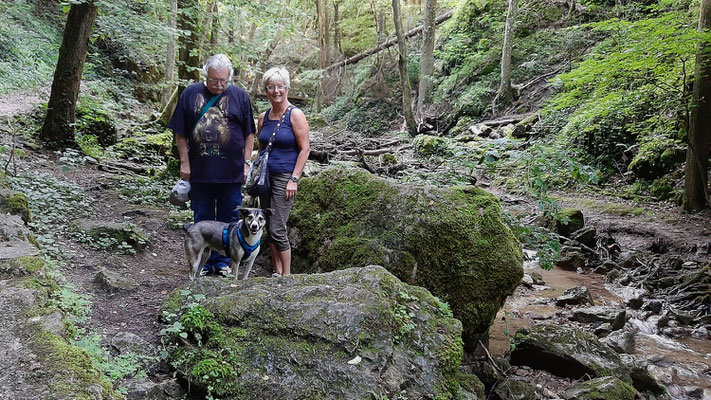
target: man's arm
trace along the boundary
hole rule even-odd
[[[187,139],[183,136],[176,134],[175,136],[179,154],[180,162],[180,174],[181,178],[185,180],[189,180],[191,175],[191,170],[189,158],[188,154],[188,150]]]
[[[245,137],[244,160],[249,162],[251,159],[252,151],[254,143],[254,139],[255,135],[252,133]],[[249,175],[250,165],[246,163],[244,165],[244,177],[245,183]]]

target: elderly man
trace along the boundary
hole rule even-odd
[[[239,220],[239,213],[234,209],[242,203],[241,188],[248,173],[250,159],[254,141],[255,126],[250,100],[243,89],[231,84],[233,68],[229,58],[222,53],[209,58],[203,68],[206,81],[191,84],[182,93],[168,126],[174,132],[180,156],[180,177],[191,182],[190,199],[195,221],[210,220],[232,222]],[[225,277],[231,272],[228,258],[213,252],[200,275],[214,272]]]

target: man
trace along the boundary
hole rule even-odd
[[[191,84],[185,89],[180,97],[168,126],[174,132],[180,156],[180,175],[182,179],[189,180],[191,185],[190,198],[195,222],[206,220],[216,220],[228,223],[239,220],[239,212],[234,210],[242,203],[241,188],[247,175],[254,142],[255,125],[250,100],[243,89],[230,84],[233,71],[232,64],[225,54],[217,54],[209,58],[203,68],[206,81]],[[200,275],[204,275],[213,272],[226,277],[230,272],[230,259],[213,252]]]

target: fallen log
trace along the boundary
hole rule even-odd
[[[353,64],[371,55],[379,52],[397,44],[397,38],[392,38],[371,49],[362,52],[345,60],[336,63],[329,66],[325,69],[325,72],[329,72],[336,68],[343,67],[347,65]],[[438,25],[451,17],[454,10],[450,10],[435,19],[435,25]],[[406,39],[419,34],[423,31],[423,26],[419,26],[405,33],[404,36]]]

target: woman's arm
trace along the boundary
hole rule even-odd
[[[265,111],[258,116],[257,132],[256,135],[257,139],[258,139],[262,129],[263,122],[265,115]],[[264,144],[260,141],[259,142],[258,151],[260,151],[264,148]]]
[[[292,177],[300,178],[304,168],[310,152],[309,128],[304,113],[299,109],[294,109],[291,114],[290,120],[299,152],[297,158],[294,169],[292,172]],[[289,180],[286,187],[286,199],[288,200],[292,198],[296,195],[298,184],[291,180]]]

